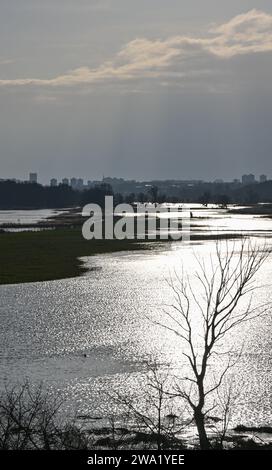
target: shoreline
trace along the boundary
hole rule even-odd
[[[84,221],[79,208],[62,209],[62,212],[39,222],[28,224],[20,224],[8,223],[0,225],[0,285],[5,285],[66,279],[80,276],[89,271],[82,258],[102,254],[126,251],[146,250],[157,249],[166,246],[170,243],[182,243],[182,240],[176,242],[172,239],[164,240],[156,239],[150,240],[146,239],[142,240],[116,240],[95,240],[87,241],[82,237],[81,228]],[[191,232],[190,241],[194,243],[201,243],[207,241],[218,240],[237,239],[243,236],[242,232],[233,230],[229,232],[223,231],[217,233],[211,228],[207,230],[208,225],[202,226],[198,225],[198,218],[196,217],[191,224]],[[241,210],[230,209],[225,211],[226,214],[233,213],[240,214]],[[256,206],[253,216],[258,214]],[[208,215],[207,220],[211,219]]]

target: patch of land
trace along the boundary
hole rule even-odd
[[[268,217],[272,217],[272,204],[268,203],[266,204],[257,204],[248,206],[241,208],[232,208],[228,210],[228,213],[233,214],[255,215],[256,215]]]
[[[130,240],[95,240],[87,241],[83,238],[81,230],[84,219],[80,212],[80,208],[66,209],[61,213],[38,223],[25,225],[17,224],[6,224],[0,226],[0,284],[11,284],[54,280],[75,277],[85,273],[88,269],[80,258],[100,254],[134,250],[148,250],[155,247],[160,249],[172,240]],[[208,232],[208,225],[200,226],[195,219],[191,226],[191,233],[190,238],[191,242],[198,243],[221,239],[231,239],[240,238],[241,234],[228,232],[217,234]],[[10,232],[4,230],[15,230]]]
[[[136,242],[132,240],[98,240],[86,241],[83,237],[80,229],[70,229],[44,230],[46,231],[32,232],[0,233],[0,284],[9,284],[44,281],[75,277],[84,273],[87,269],[79,258],[99,254],[130,250],[147,249],[151,248],[149,244]]]
[[[80,258],[100,254],[134,250],[149,250],[153,248],[161,248],[173,240],[149,240],[151,241],[129,240],[94,240],[88,241],[84,239],[80,228],[60,228],[58,229],[50,230],[15,232],[0,232],[0,284],[11,284],[47,281],[74,277],[79,276],[88,271],[83,262]],[[191,241],[200,243],[206,240],[227,239],[239,238],[241,235],[229,234],[215,235],[202,232],[204,234],[191,234]]]

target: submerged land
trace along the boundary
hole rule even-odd
[[[87,268],[83,258],[101,254],[134,250],[160,250],[169,247],[170,240],[139,241],[135,240],[84,240],[81,231],[83,220],[78,210],[74,208],[38,223],[22,225],[18,224],[8,224],[0,226],[0,284],[12,284],[55,280],[79,276],[94,268]],[[152,449],[156,448],[179,449],[199,449],[198,437],[194,425],[177,421],[175,425],[179,431],[163,435],[150,431],[142,426],[130,425],[126,422],[111,426],[111,421],[105,423],[102,417],[83,414],[78,414],[74,425],[66,424],[57,430],[55,443],[52,448],[70,449],[76,448],[115,449]],[[241,424],[230,430],[224,435],[224,447],[215,431],[216,425],[220,428],[223,419],[214,416],[206,415],[206,425],[212,448],[239,449],[272,449],[271,426],[245,426]],[[214,231],[210,222],[212,215],[201,207],[192,220],[191,240],[198,243],[220,238],[224,239],[244,236],[241,232],[236,233],[232,226],[221,228],[219,235]],[[217,211],[215,215],[222,221],[225,216],[234,214],[249,215],[257,236],[271,236],[270,229],[266,230],[265,225],[261,225],[261,230],[254,226],[254,219],[271,217],[271,206],[265,205],[225,209]],[[164,417],[172,425],[177,417],[171,414]],[[40,430],[38,426],[33,432],[38,437]],[[32,442],[24,444],[28,448],[32,448]],[[16,432],[12,434],[12,439],[18,439]],[[245,219],[238,218],[239,223]]]
[[[0,226],[0,284],[10,284],[49,281],[80,276],[88,271],[82,258],[101,254],[133,250],[147,250],[159,248],[173,240],[170,239],[165,241],[157,240],[103,240],[94,240],[88,241],[83,238],[81,229],[83,221],[79,208],[68,209],[50,218],[34,224],[5,224]],[[191,241],[197,242],[206,240],[236,238],[241,236],[241,234],[230,233],[212,234],[205,230],[206,226],[197,224],[199,219],[195,218],[191,224]],[[272,212],[270,204],[262,206],[250,206],[239,209],[224,210],[225,213],[247,214],[267,217],[271,217]],[[207,225],[209,217],[202,215],[207,219]]]

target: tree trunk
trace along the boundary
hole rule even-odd
[[[199,441],[201,450],[206,450],[211,448],[210,442],[207,436],[206,430],[205,427],[204,416],[202,412],[198,410],[195,410],[194,415],[194,417],[199,437]]]

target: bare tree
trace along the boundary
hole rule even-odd
[[[150,189],[149,192],[152,198],[152,202],[156,203],[158,198],[158,194],[159,190],[157,186],[153,185]]]
[[[224,248],[219,241],[216,245],[216,254],[215,259],[211,256],[208,264],[196,257],[198,268],[194,276],[194,281],[183,273],[172,276],[169,284],[174,294],[174,303],[165,307],[162,321],[155,321],[155,323],[175,333],[181,341],[184,348],[182,353],[187,365],[188,374],[176,383],[176,395],[186,400],[193,413],[194,420],[198,431],[199,441],[201,449],[209,449],[211,444],[207,434],[205,418],[214,406],[214,402],[208,410],[206,407],[212,403],[210,397],[214,395],[221,385],[228,371],[236,363],[231,358],[230,351],[225,351],[225,364],[220,373],[214,375],[212,385],[211,378],[212,365],[214,358],[218,357],[222,359],[224,352],[222,351],[224,338],[230,334],[232,330],[240,325],[268,312],[269,304],[253,306],[253,294],[256,288],[255,276],[269,255],[271,250],[264,246],[260,247],[247,240],[243,239],[238,249],[237,242],[226,242]]]
[[[158,450],[162,450],[166,446],[178,444],[180,448],[181,442],[177,437],[184,427],[184,422],[179,420],[180,410],[177,409],[173,403],[173,398],[170,393],[170,375],[169,366],[165,369],[157,361],[153,362],[149,361],[147,364],[147,371],[144,377],[144,383],[139,386],[139,393],[132,396],[127,396],[117,393],[114,398],[125,410],[126,421],[132,420],[134,429],[136,427],[143,439],[146,439],[148,447],[151,443]]]
[[[88,441],[84,434],[72,423],[67,424],[63,423],[59,413],[61,407],[63,403],[59,397],[54,397],[48,392],[44,388],[42,384],[38,386],[31,386],[27,381],[21,385],[5,390],[0,397],[0,449],[5,450],[40,450],[63,449],[82,449],[87,448]]]
[[[49,395],[43,392],[42,385],[36,388],[31,387],[29,383],[27,381],[19,387],[14,387],[3,392],[0,401],[0,448],[5,449],[15,449],[19,450],[30,449],[39,449],[43,448],[49,450],[54,436],[56,435],[56,426],[55,419],[61,404],[59,400],[49,399]]]
[[[213,426],[216,432],[217,436],[217,444],[219,448],[224,449],[224,442],[226,439],[227,433],[229,430],[232,417],[234,413],[235,407],[237,403],[240,396],[240,390],[235,389],[235,384],[233,379],[228,377],[228,382],[225,387],[218,388],[216,391],[216,398],[217,406],[219,410],[221,418],[218,422],[216,420]]]

